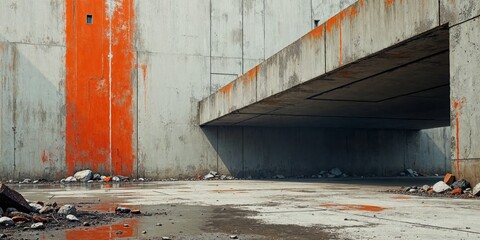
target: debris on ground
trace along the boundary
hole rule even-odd
[[[25,200],[23,196],[14,190],[11,189],[4,184],[0,183],[0,208],[6,209],[10,208],[14,208],[20,211],[25,212],[31,212],[31,207],[27,201]]]
[[[312,175],[312,178],[344,178],[349,177],[349,175],[345,173],[344,173],[338,168],[334,168],[329,171],[325,171],[325,170],[320,171],[317,175]]]
[[[448,173],[444,176],[444,180],[436,183],[432,186],[427,185],[423,185],[422,187],[415,186],[403,187],[398,190],[391,190],[387,192],[406,194],[410,194],[422,196],[443,197],[466,198],[471,198],[480,197],[480,183],[478,184],[472,189],[470,183],[464,179],[460,179],[455,182],[455,175]]]

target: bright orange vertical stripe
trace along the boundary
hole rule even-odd
[[[104,173],[112,172],[118,175],[133,175],[135,156],[133,149],[133,120],[132,103],[133,99],[132,80],[134,66],[133,29],[133,0],[115,0],[115,9],[112,16],[108,15],[106,0],[66,0],[66,100],[67,108],[66,117],[67,121],[66,134],[67,167],[70,174],[76,170],[87,168]],[[86,24],[87,15],[92,15],[94,24]],[[109,58],[110,52],[112,57],[111,62]]]

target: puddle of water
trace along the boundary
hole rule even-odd
[[[321,207],[329,208],[333,208],[337,210],[344,211],[361,211],[376,212],[380,212],[385,210],[386,208],[381,207],[377,206],[370,205],[366,205],[346,204],[322,204]]]

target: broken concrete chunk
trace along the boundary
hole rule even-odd
[[[230,235],[230,239],[238,239],[238,236],[236,235]]]
[[[479,183],[473,188],[472,192],[473,196],[480,196],[480,183]]]
[[[78,222],[79,220],[77,217],[71,214],[70,214],[66,216],[66,219],[69,221],[74,222]]]
[[[75,206],[71,205],[65,205],[63,206],[58,210],[58,214],[62,215],[66,215],[75,214],[77,213],[76,208]]]
[[[11,212],[7,215],[7,216],[12,218],[18,216],[24,217],[25,218],[32,219],[32,215],[26,213],[15,211]]]
[[[455,182],[455,176],[453,174],[449,173],[447,173],[444,178],[444,183],[445,183],[450,186],[451,185]]]
[[[71,176],[67,177],[64,181],[66,183],[77,182],[77,179],[75,177]]]
[[[119,207],[118,206],[115,210],[116,213],[130,213],[131,211],[129,208]]]
[[[451,185],[451,188],[454,189],[460,188],[460,189],[464,190],[471,187],[470,183],[464,179],[459,179],[461,180],[458,180]]]
[[[0,226],[14,226],[15,224],[15,223],[11,218],[7,217],[0,217]]]
[[[342,176],[343,173],[342,172],[339,168],[333,168],[335,169],[331,169],[329,173],[335,176],[335,177],[339,177]]]
[[[104,180],[102,179],[101,179],[101,175],[99,174],[94,174],[92,180],[98,181],[99,180]]]
[[[417,177],[419,176],[417,172],[411,169],[406,169],[405,172],[406,174],[412,177]]]
[[[424,185],[423,184],[422,189],[424,192],[428,192],[428,191],[430,188],[430,186],[428,185]]]
[[[39,212],[43,207],[42,205],[35,203],[29,203],[30,206],[32,210],[32,212]]]
[[[116,182],[120,182],[120,178],[118,176],[114,176],[113,178],[112,176],[112,181]]]
[[[37,230],[44,229],[45,229],[45,225],[43,223],[39,222],[40,223],[36,223],[32,224],[30,228],[33,229]]]
[[[11,189],[5,185],[0,183],[0,208],[6,209],[12,207],[18,209],[19,211],[26,212],[28,213],[32,211],[31,207],[21,194]]]
[[[216,177],[212,174],[210,173],[204,176],[205,181],[206,180],[212,179]]]
[[[437,182],[433,187],[432,186],[434,192],[439,193],[444,193],[444,192],[452,190],[451,187],[444,182],[442,181]]]
[[[93,177],[93,172],[90,170],[86,169],[86,170],[79,171],[74,174],[74,177],[78,180],[76,181],[86,182],[92,179]]]

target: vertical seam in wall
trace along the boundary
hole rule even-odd
[[[209,53],[210,67],[209,76],[210,82],[209,87],[209,91],[208,95],[210,95],[212,92],[212,0],[210,0],[209,3],[209,17],[210,21],[209,24],[210,26],[209,31],[210,29],[209,36],[209,49],[210,55]]]
[[[245,42],[244,33],[244,0],[241,0],[241,27],[242,39],[241,48],[242,52],[241,53],[241,57],[242,65],[241,63],[242,68],[241,71],[241,75],[245,74],[244,73],[244,40]]]
[[[440,26],[441,22],[441,0],[438,0],[438,26]]]
[[[263,11],[264,9],[263,18],[263,26],[264,24],[263,32],[264,34],[263,38],[264,42],[262,43],[264,43],[263,48],[264,46],[264,56],[263,61],[267,60],[266,59],[266,12],[267,14],[266,0],[263,0]]]
[[[219,168],[218,165],[219,167],[219,127],[217,127],[216,130],[216,141],[217,139],[216,146],[216,170],[218,173]]]
[[[321,24],[325,26],[323,26],[323,30],[324,34],[323,32],[324,44],[324,73],[328,72],[327,71],[327,41],[326,34],[327,36],[326,28],[326,24]]]
[[[140,65],[139,64],[139,51],[136,51],[136,73],[137,71],[136,78],[137,76],[136,83],[136,104],[135,102],[136,108],[136,157],[137,161],[136,168],[136,177],[139,178],[139,167],[140,163],[139,146],[139,78],[139,72],[138,70]]]
[[[314,16],[313,11],[313,0],[310,0],[311,14],[310,25],[311,23],[311,29],[314,29],[315,27],[314,19],[313,14]]]

